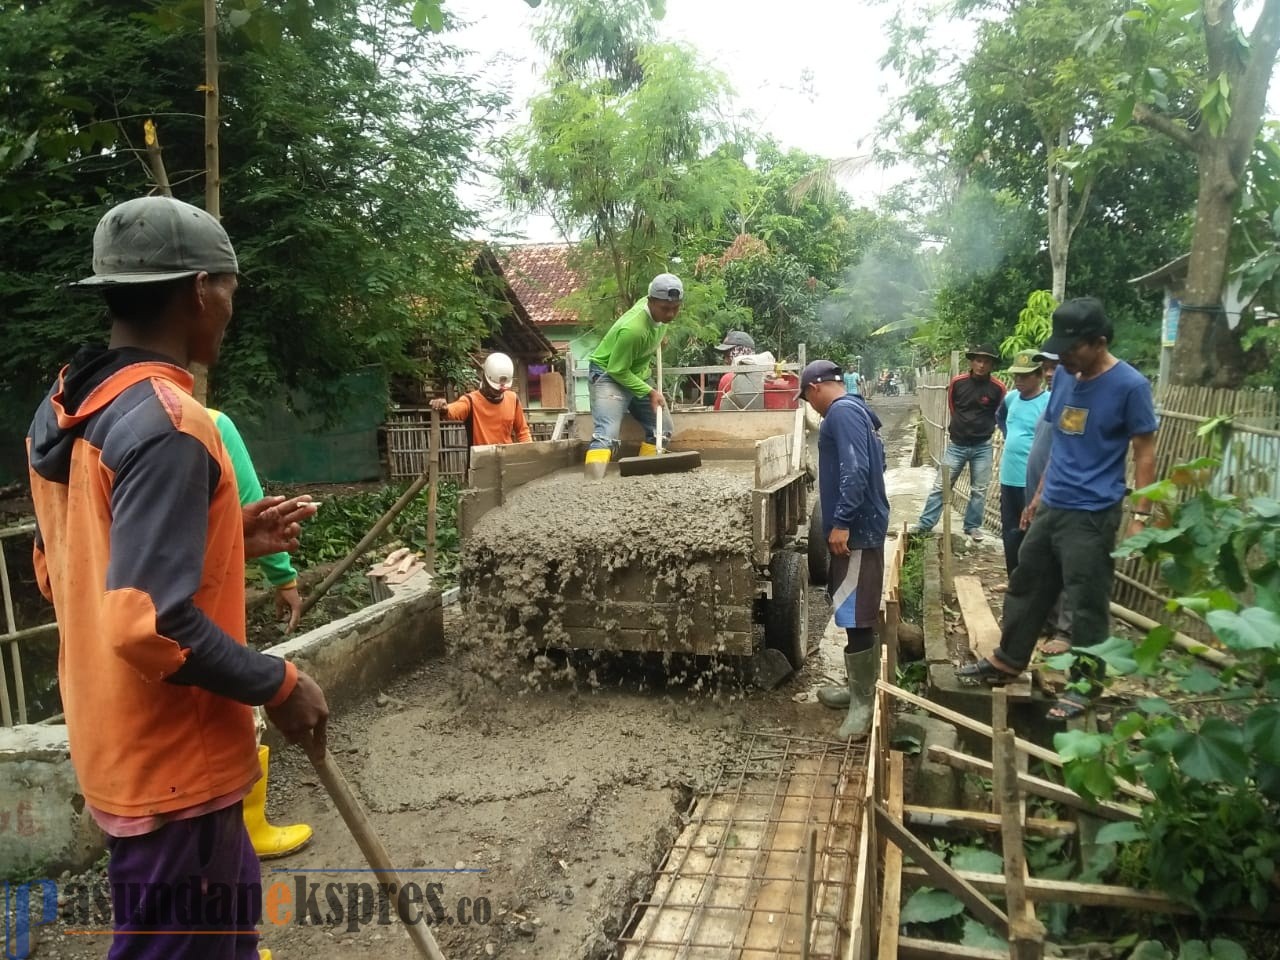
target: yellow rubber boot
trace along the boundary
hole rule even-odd
[[[589,449],[586,453],[584,472],[587,479],[601,479],[605,476],[611,457],[611,450],[606,449]]]
[[[272,954],[270,950],[266,949],[259,949],[259,960],[272,960]]]
[[[639,448],[638,455],[644,457],[653,456],[657,454],[657,448],[655,444],[647,443],[642,443]]]
[[[243,811],[244,820],[253,846],[260,859],[271,859],[287,855],[301,849],[309,842],[313,834],[312,828],[304,824],[276,827],[267,823],[265,810],[269,767],[269,748],[262,745],[259,749],[259,760],[263,775],[254,785],[244,800]]]

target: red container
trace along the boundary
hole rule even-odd
[[[793,374],[786,373],[776,376],[772,376],[766,379],[764,390],[764,403],[765,409],[796,409],[799,405],[799,378]]]

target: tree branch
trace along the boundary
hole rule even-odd
[[[1266,97],[1280,44],[1280,0],[1266,0],[1250,38],[1247,59],[1242,73],[1235,81],[1232,99],[1232,116],[1228,124],[1228,137],[1231,142],[1232,165],[1238,176],[1242,172],[1257,135],[1258,121],[1265,111]]]
[[[1184,126],[1142,104],[1135,104],[1133,112],[1133,118],[1135,122],[1167,137],[1188,151],[1198,152],[1199,144],[1197,135]]]
[[[1096,180],[1092,177],[1086,181],[1077,203],[1077,208],[1067,230],[1067,243],[1070,244],[1087,211],[1087,205]]]

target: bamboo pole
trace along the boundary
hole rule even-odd
[[[425,559],[427,571],[433,578],[436,573],[437,559],[437,517],[439,462],[441,442],[440,416],[437,410],[431,409],[430,446],[428,464],[428,508]]]
[[[1181,649],[1197,656],[1219,667],[1237,666],[1238,661],[1231,655],[1215,649],[1180,632],[1175,631],[1171,641]],[[1149,631],[1163,625],[1154,620],[1112,601],[1109,608],[1112,614],[1136,627]]]
[[[952,547],[951,514],[952,492],[950,468],[944,464],[941,468],[942,480],[942,522],[943,526],[942,545],[942,586],[944,596],[948,599],[955,599],[955,592]]]

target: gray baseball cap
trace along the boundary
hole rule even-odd
[[[648,297],[654,299],[678,302],[683,300],[683,286],[681,280],[674,275],[666,273],[655,276],[649,285]]]
[[[227,234],[216,218],[201,209],[170,197],[150,196],[124,202],[108,210],[98,223],[93,239],[93,275],[71,285],[80,288],[127,284],[152,283],[179,279],[205,272],[212,274],[239,273],[238,260]]]
[[[723,342],[714,348],[718,351],[724,352],[737,347],[744,347],[751,350],[755,349],[754,339],[747,332],[734,330],[725,334]]]

